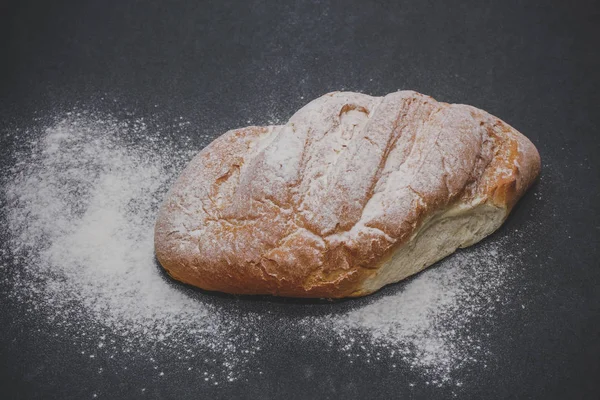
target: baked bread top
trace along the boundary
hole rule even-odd
[[[294,114],[286,125],[241,128],[227,132],[201,151],[189,164],[171,189],[160,211],[155,230],[156,255],[162,266],[176,279],[205,289],[240,294],[270,294],[287,296],[332,298],[363,295],[377,289],[365,289],[362,284],[401,248],[409,244],[426,221],[451,208],[471,208],[485,203],[502,213],[502,220],[539,174],[540,160],[536,148],[526,137],[496,117],[471,106],[441,103],[428,96],[411,91],[401,91],[382,97],[346,92],[329,93],[311,102]]]

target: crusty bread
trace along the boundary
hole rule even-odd
[[[329,93],[311,102],[296,113],[286,125],[244,128],[227,132],[204,149],[192,160],[171,189],[160,211],[155,230],[155,247],[158,260],[173,278],[204,289],[239,294],[270,294],[284,296],[337,298],[366,295],[418,272],[461,247],[469,246],[495,231],[503,222],[514,205],[540,173],[540,157],[534,145],[516,130],[494,116],[471,106],[441,103],[428,96],[411,91],[401,91],[381,97],[345,92]]]

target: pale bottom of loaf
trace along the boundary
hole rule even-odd
[[[466,247],[476,243],[490,234],[500,227],[509,213],[506,209],[485,203],[473,207],[457,206],[431,218],[415,233],[410,241],[395,252],[389,260],[383,263],[376,273],[363,282],[361,289],[354,293],[355,296],[368,294],[376,291],[388,284],[397,282],[422,270],[456,251],[456,249]]]

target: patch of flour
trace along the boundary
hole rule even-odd
[[[515,268],[516,256],[502,250],[503,244],[501,240],[485,242],[473,248],[460,251],[408,281],[386,290],[396,293],[379,293],[374,300],[366,299],[365,303],[342,315],[330,316],[327,322],[342,340],[344,349],[348,357],[400,359],[411,368],[427,376],[427,384],[438,385],[448,384],[460,386],[461,382],[455,379],[455,375],[463,366],[478,364],[484,367],[488,358],[485,341],[490,325],[489,320],[496,309],[510,301],[504,292],[509,281],[515,279]]]
[[[243,338],[252,334],[242,331],[214,305],[208,304],[168,283],[157,266],[153,250],[153,227],[158,206],[169,185],[195,151],[177,150],[159,135],[149,136],[143,119],[122,122],[105,115],[73,113],[58,121],[32,141],[28,149],[16,155],[18,162],[12,167],[4,184],[9,236],[8,247],[19,265],[12,291],[17,300],[29,303],[46,314],[54,327],[67,329],[73,337],[97,342],[97,351],[118,351],[111,344],[125,341],[130,344],[126,352],[157,346],[176,350],[185,358],[189,358],[200,348],[219,355],[205,360],[209,364],[219,363],[227,379],[236,379],[238,367],[248,359],[255,348],[238,348]],[[213,373],[205,376],[217,382],[221,378]],[[90,324],[98,325],[90,330]]]

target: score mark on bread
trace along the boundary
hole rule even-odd
[[[411,91],[402,91],[380,97],[348,92],[329,93],[311,102],[294,114],[286,125],[241,128],[227,132],[201,151],[188,165],[171,189],[159,213],[155,229],[155,250],[159,262],[173,278],[204,289],[239,294],[269,294],[282,296],[340,298],[366,295],[418,272],[462,247],[470,246],[495,231],[505,220],[513,206],[533,182],[540,172],[540,158],[535,146],[523,135],[499,119],[475,107],[437,102],[433,98]]]

